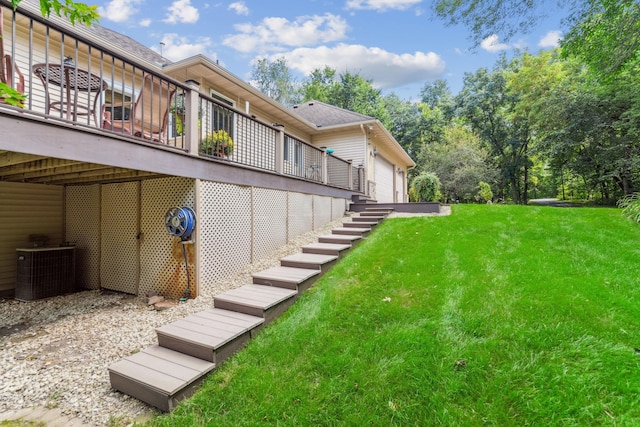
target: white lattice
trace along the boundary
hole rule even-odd
[[[253,261],[263,258],[273,251],[287,243],[287,193],[283,191],[260,188],[253,188],[253,213],[254,217],[253,226]]]
[[[144,294],[151,289],[168,298],[177,299],[184,296],[188,285],[184,261],[183,245],[180,238],[172,236],[167,232],[164,223],[165,213],[172,207],[189,207],[196,210],[196,227],[198,227],[198,213],[195,204],[195,180],[186,178],[173,177],[142,181],[141,198],[140,243],[140,275],[139,294]],[[196,297],[198,293],[198,287],[196,283],[196,269],[195,244],[186,244],[190,276],[190,297]]]
[[[98,289],[100,285],[100,191],[99,184],[89,186],[70,186],[66,188],[65,207],[65,241],[72,243],[76,246],[76,282],[79,288]]]
[[[138,288],[138,186],[138,182],[123,183],[103,185],[101,189],[101,252],[100,283],[103,288],[134,294],[137,294]]]
[[[202,181],[200,187],[200,197],[197,215],[198,241],[200,252],[199,266],[200,270],[200,293],[211,292],[216,281],[224,279],[241,270],[251,262],[251,188],[240,186],[207,181]]]
[[[332,201],[332,220],[335,220],[344,217],[346,209],[346,200],[341,198],[333,198]]]
[[[314,195],[314,228],[318,228],[330,222],[331,222],[332,212],[331,203],[332,199],[330,197],[320,196]]]
[[[311,231],[313,228],[313,196],[308,194],[296,193],[290,192],[288,195],[288,237],[290,241],[299,235]]]

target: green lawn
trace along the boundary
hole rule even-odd
[[[259,334],[247,348],[230,359],[208,379],[199,392],[169,415],[152,420],[152,425],[175,426],[337,425],[372,426],[402,425],[499,426],[640,425],[640,354],[634,348],[640,348],[640,226],[622,217],[619,210],[602,208],[558,208],[492,205],[455,206],[450,217],[427,217],[386,220],[371,236],[321,279],[287,313]]]

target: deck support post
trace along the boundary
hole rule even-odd
[[[278,131],[276,136],[275,155],[275,172],[279,174],[283,174],[284,168],[284,154],[285,140],[284,125],[278,124],[274,124],[274,126]]]
[[[185,108],[186,106],[184,129],[186,141],[186,147],[189,153],[196,156],[199,154],[199,136],[198,121],[199,99],[199,91],[200,83],[194,80],[187,80],[185,83],[187,84],[190,90],[185,93]]]

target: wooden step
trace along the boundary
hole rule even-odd
[[[299,253],[291,255],[285,257],[280,260],[282,266],[287,267],[310,269],[316,269],[324,273],[335,264],[339,257],[336,255],[329,255],[305,253]]]
[[[282,266],[278,266],[256,273],[252,275],[254,284],[270,286],[295,290],[302,292],[310,287],[313,282],[320,276],[321,271],[318,269],[310,269]]]
[[[191,396],[199,386],[205,376],[215,368],[215,364],[210,362],[158,346],[152,346],[115,363],[108,368],[111,385],[114,389],[147,403],[169,413],[181,401]]]
[[[246,343],[251,337],[252,330],[259,327],[264,323],[264,318],[225,310],[213,308],[192,315],[156,329],[159,345],[195,357],[212,362],[218,365]]]
[[[340,227],[332,229],[332,234],[355,235],[359,236],[364,237],[371,231],[371,228],[353,228],[343,227]]]
[[[298,293],[297,291],[283,288],[253,284],[249,284],[241,287],[224,292],[214,296],[214,307],[238,312],[264,318],[265,325],[282,313],[296,301]]]
[[[378,225],[378,222],[366,222],[361,221],[357,222],[345,222],[343,223],[343,227],[350,228],[367,228],[371,229]]]
[[[379,223],[385,219],[385,217],[381,216],[353,216],[352,219],[353,222],[366,222],[364,223],[374,222]]]
[[[353,247],[362,241],[362,237],[358,235],[334,234],[329,235],[318,236],[318,242],[323,243],[346,244],[350,245]]]
[[[309,253],[331,255],[339,256],[340,257],[349,250],[353,246],[350,244],[326,243],[312,243],[302,247],[302,253]]]
[[[367,207],[364,209],[368,212],[372,212],[389,213],[395,210],[391,207]]]

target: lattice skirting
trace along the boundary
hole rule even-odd
[[[194,243],[186,245],[190,272],[191,298],[201,293],[212,293],[216,283],[238,272],[251,263],[264,257],[297,236],[312,230],[343,216],[347,206],[346,199],[335,198],[276,190],[173,177],[155,179],[129,183],[67,187],[65,201],[66,240],[77,246],[77,274],[79,286],[90,289],[103,288],[141,295],[153,290],[169,298],[179,298],[184,295],[187,285],[182,243],[179,238],[170,236],[165,229],[163,221],[165,212],[172,206],[187,206],[195,209],[197,220]]]

